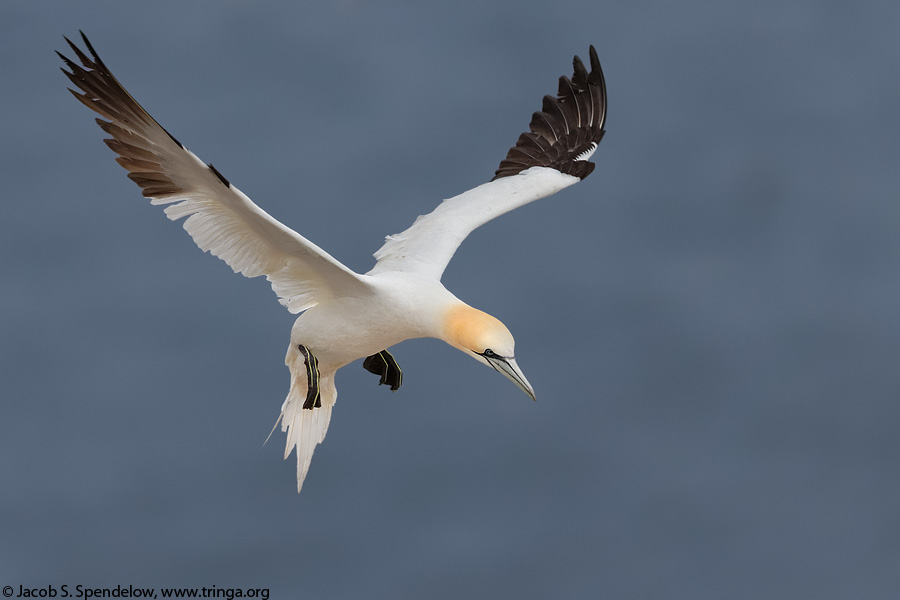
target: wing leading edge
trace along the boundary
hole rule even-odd
[[[67,42],[80,61],[81,66],[57,52],[69,70],[63,72],[82,93],[69,89],[76,98],[103,118],[95,121],[111,138],[103,141],[119,156],[116,160],[154,205],[166,205],[165,212],[171,221],[186,217],[183,226],[200,248],[222,259],[235,271],[249,277],[266,275],[281,302],[291,313],[299,313],[329,297],[363,292],[366,287],[363,279],[310,241],[270,216],[233,185],[211,165],[206,164],[188,150],[151,117],[114,77],[82,33],[89,56],[67,38]]]
[[[594,170],[594,164],[587,160],[595,151],[605,132],[607,99],[605,81],[596,51],[592,45],[589,50],[591,69],[589,73],[577,55],[573,58],[574,77],[560,76],[557,97],[544,96],[542,110],[533,114],[528,132],[523,133],[502,162],[491,181],[443,202],[431,213],[418,217],[411,227],[399,234],[388,236],[385,243],[375,254],[377,262],[370,274],[393,271],[412,272],[439,279],[460,244],[474,229],[503,214],[533,201],[549,196],[587,177]]]

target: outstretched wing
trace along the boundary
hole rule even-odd
[[[430,214],[419,217],[411,227],[402,233],[386,237],[385,245],[374,255],[378,262],[369,274],[392,271],[412,272],[439,279],[459,245],[474,229],[503,214],[530,202],[546,197],[587,177],[593,170],[594,164],[588,161],[603,137],[607,103],[604,77],[595,49],[590,46],[590,74],[577,56],[573,59],[574,73],[572,78],[560,77],[557,97],[544,96],[542,111],[534,113],[529,131],[522,134],[501,163],[492,181],[444,201]]]
[[[111,138],[103,141],[118,155],[117,162],[129,172],[128,177],[138,184],[153,205],[168,205],[164,212],[173,221],[187,216],[183,226],[200,248],[222,259],[235,271],[249,277],[266,275],[281,302],[292,313],[300,312],[331,296],[358,293],[367,286],[359,276],[311,242],[270,216],[230,183],[211,165],[205,164],[156,122],[121,85],[98,56],[83,32],[82,38],[91,57],[65,38],[83,66],[57,53],[71,71],[62,71],[83,93],[69,89],[77,99],[104,118],[95,120]]]

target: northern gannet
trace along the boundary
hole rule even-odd
[[[436,337],[507,377],[534,400],[534,390],[516,363],[513,336],[498,319],[462,302],[441,284],[441,275],[461,242],[476,228],[507,212],[575,184],[590,174],[595,165],[588,161],[603,137],[607,103],[604,77],[594,46],[590,46],[590,73],[575,55],[573,78],[560,77],[557,97],[544,96],[542,108],[500,164],[492,180],[443,202],[432,212],[419,218],[404,232],[389,236],[374,256],[378,261],[367,274],[357,274],[304,237],[271,217],[228,181],[213,165],[204,163],[156,122],[116,80],[82,32],[81,37],[90,56],[65,37],[82,66],[57,52],[69,71],[61,70],[82,93],[69,89],[77,99],[104,118],[95,120],[110,137],[103,141],[119,155],[116,159],[153,205],[166,205],[164,212],[171,221],[187,217],[182,225],[202,250],[222,259],[235,271],[247,277],[267,276],[281,304],[297,316],[285,361],[291,373],[290,389],[278,419],[287,435],[284,459],[296,448],[298,493],[303,485],[315,447],[324,440],[336,399],[335,372],[357,359],[394,392],[402,385],[402,371],[387,348],[411,338]]]

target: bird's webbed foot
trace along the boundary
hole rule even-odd
[[[385,384],[390,386],[391,391],[396,391],[402,385],[402,371],[394,358],[386,349],[376,354],[368,357],[364,360],[363,367],[368,371],[374,374],[380,375],[379,385]]]
[[[308,380],[308,392],[302,408],[310,410],[321,407],[321,400],[319,386],[319,377],[318,360],[304,345],[299,345],[298,348],[305,361]]]

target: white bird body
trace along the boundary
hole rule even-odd
[[[441,337],[442,316],[453,303],[459,302],[439,281],[420,278],[414,275],[395,272],[388,272],[370,276],[362,276],[366,290],[361,295],[336,297],[312,307],[297,318],[291,332],[291,348],[303,343],[319,359],[319,368],[322,373],[332,372],[354,361],[374,354],[408,339],[427,337]]]
[[[82,34],[91,58],[67,40],[84,67],[60,55],[72,72],[63,71],[84,93],[72,92],[80,101],[105,118],[96,121],[113,139],[104,140],[153,204],[166,205],[165,214],[172,220],[185,218],[183,226],[201,249],[221,258],[236,271],[250,277],[265,275],[282,303],[291,313],[300,313],[293,326],[285,361],[291,375],[291,385],[279,418],[287,437],[285,459],[296,447],[298,492],[303,484],[315,447],[325,438],[337,394],[334,382],[336,370],[365,357],[364,367],[396,390],[402,381],[400,369],[387,349],[407,339],[425,337],[438,338],[503,374],[534,399],[534,392],[515,362],[513,337],[499,320],[462,302],[442,285],[440,277],[459,245],[471,231],[500,215],[577,183],[591,172],[594,164],[587,162],[602,137],[606,111],[605,85],[597,56],[592,46],[590,74],[576,56],[574,78],[560,77],[559,98],[544,98],[544,110],[534,115],[529,132],[524,133],[501,164],[493,180],[447,200],[403,232],[386,238],[373,269],[364,275],[353,272],[310,241],[271,217],[229,182],[213,167],[204,163],[163,129],[118,83]]]
[[[375,255],[378,261],[372,271],[360,276],[357,288],[334,295],[310,308],[298,317],[292,329],[291,347],[303,344],[317,356],[321,372],[328,372],[408,339],[427,337],[446,339],[446,311],[463,303],[444,287],[440,280],[443,269],[468,232],[499,215],[531,201],[544,197],[579,181],[574,177],[546,167],[532,167],[519,178],[504,178],[484,184],[441,203],[433,212],[418,218],[412,227],[400,234],[392,235]],[[449,225],[462,223],[467,227],[456,227],[459,231],[449,231]]]

